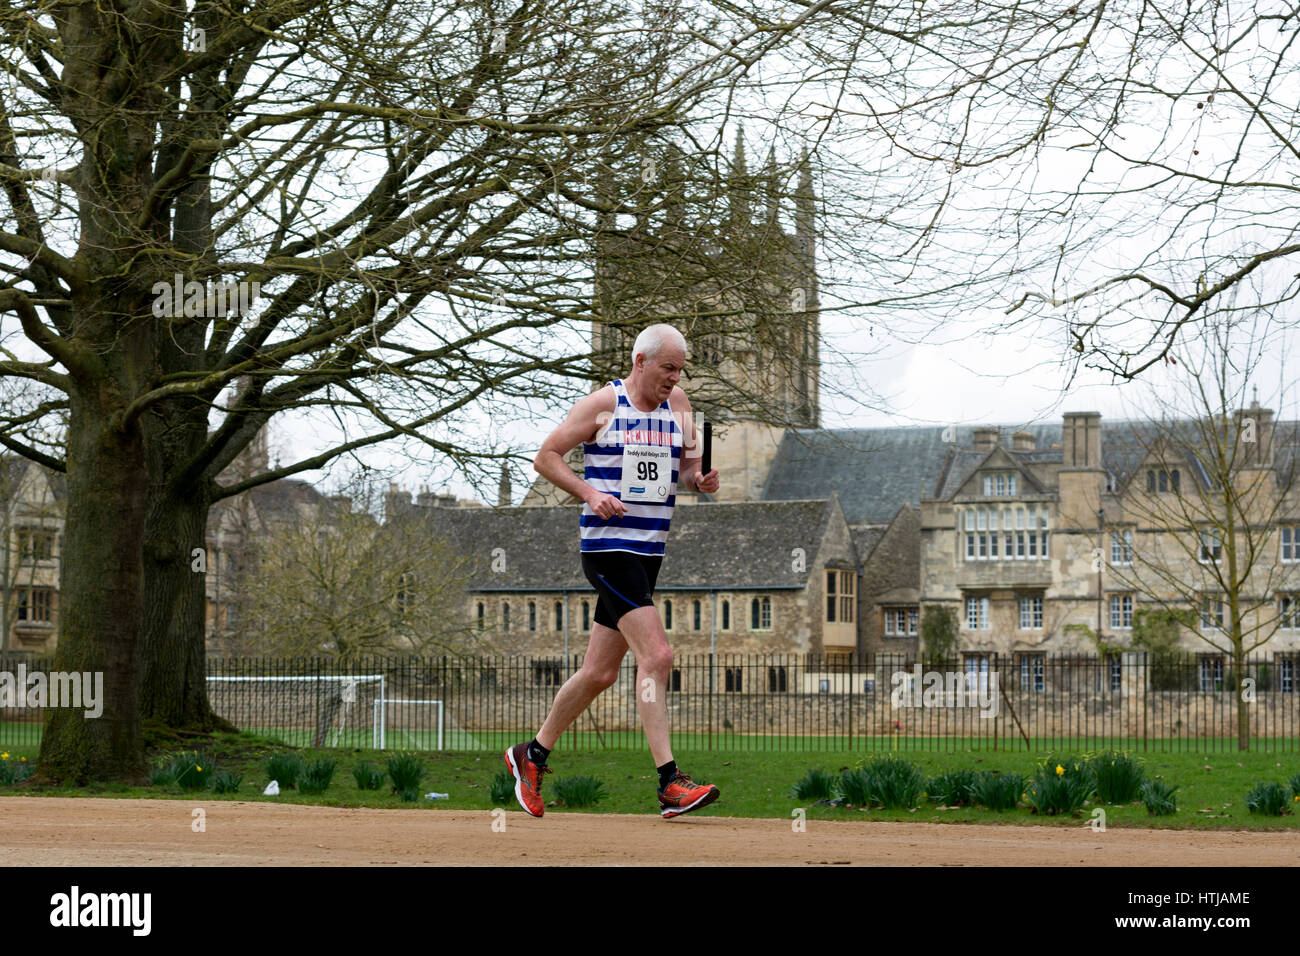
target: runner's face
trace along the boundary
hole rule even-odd
[[[644,370],[655,399],[662,402],[671,395],[672,388],[678,384],[685,364],[685,353],[679,348],[665,345],[654,358],[645,360]]]

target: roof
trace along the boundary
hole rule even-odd
[[[870,525],[866,526],[854,526],[849,529],[857,560],[860,565],[865,564],[888,529],[889,525]]]
[[[17,454],[0,454],[0,496],[6,495],[18,488],[29,467],[35,463]],[[55,502],[63,502],[67,496],[67,477],[65,473],[53,470],[41,465],[36,465],[40,473],[45,477]]]
[[[836,492],[850,525],[887,524],[905,503],[919,508],[921,495],[933,495],[951,444],[943,438],[954,438],[957,449],[968,449],[973,443],[973,426],[957,426],[945,436],[945,428],[908,426],[864,429],[793,429],[786,432],[774,458],[762,496],[765,501],[793,498],[828,498]],[[1024,427],[1036,437],[1040,454],[1061,440],[1061,424]],[[971,452],[982,460],[986,452]]]
[[[721,590],[803,588],[837,503],[824,500],[699,504],[676,509],[656,589],[706,588]],[[472,509],[416,506],[395,517],[395,521],[426,520],[431,533],[444,537],[456,553],[466,556],[469,590],[592,590],[581,570],[577,506],[521,507]],[[805,549],[801,566],[791,558],[795,548]]]
[[[847,520],[853,527],[888,523],[903,505],[919,506],[920,496],[950,499],[990,454],[973,446],[975,425],[946,428],[907,426],[865,429],[790,429],[783,435],[763,489],[764,502],[793,498],[829,498],[833,493],[839,496]],[[1122,483],[1141,465],[1160,427],[1153,423],[1102,419],[1102,466]],[[1001,449],[1010,459],[1026,466],[1061,463],[1063,425],[1059,423],[1019,426],[986,426],[1001,428]],[[1300,422],[1281,421],[1274,424],[1274,458],[1279,481],[1286,481],[1300,455]],[[1175,453],[1202,487],[1208,487],[1208,475],[1186,448]],[[1037,446],[1031,451],[1014,451],[1010,437],[1015,430],[1032,434]],[[1192,422],[1176,423],[1174,433],[1190,444],[1197,436]],[[861,550],[875,544],[866,536],[861,544],[854,538],[862,561],[869,555]]]

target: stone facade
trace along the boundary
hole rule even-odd
[[[63,541],[65,484],[62,476],[13,456],[0,456],[0,553],[0,651],[53,652],[57,639],[59,616],[59,591]]]

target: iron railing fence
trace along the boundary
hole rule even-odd
[[[600,693],[559,745],[640,750],[646,746],[637,707],[662,693],[667,702],[674,750],[808,750],[839,751],[1100,748],[1209,751],[1237,749],[1238,721],[1243,719],[1252,749],[1295,752],[1300,738],[1300,656],[1283,654],[1248,659],[1240,675],[1234,674],[1228,657],[1126,653],[1114,657],[979,653],[941,662],[919,662],[897,654],[838,658],[798,654],[677,655],[667,688],[639,678],[630,654],[612,686]],[[297,745],[499,751],[538,732],[558,689],[581,665],[581,657],[376,657],[345,661],[332,658],[211,658],[207,690],[214,710],[242,729]],[[52,660],[0,657],[0,699],[25,668],[28,697],[0,701],[0,748],[39,744],[45,710],[31,693],[33,673],[51,674]]]

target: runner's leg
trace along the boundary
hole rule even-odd
[[[629,647],[621,632],[594,621],[590,641],[581,666],[564,684],[557,694],[541,730],[536,735],[537,742],[548,750],[553,749],[560,736],[583,712],[600,693],[616,682],[622,660]]]
[[[634,653],[638,664],[636,693],[638,710],[656,767],[661,767],[673,759],[670,742],[666,695],[674,658],[657,610],[653,605],[627,612],[619,620],[619,630]]]

